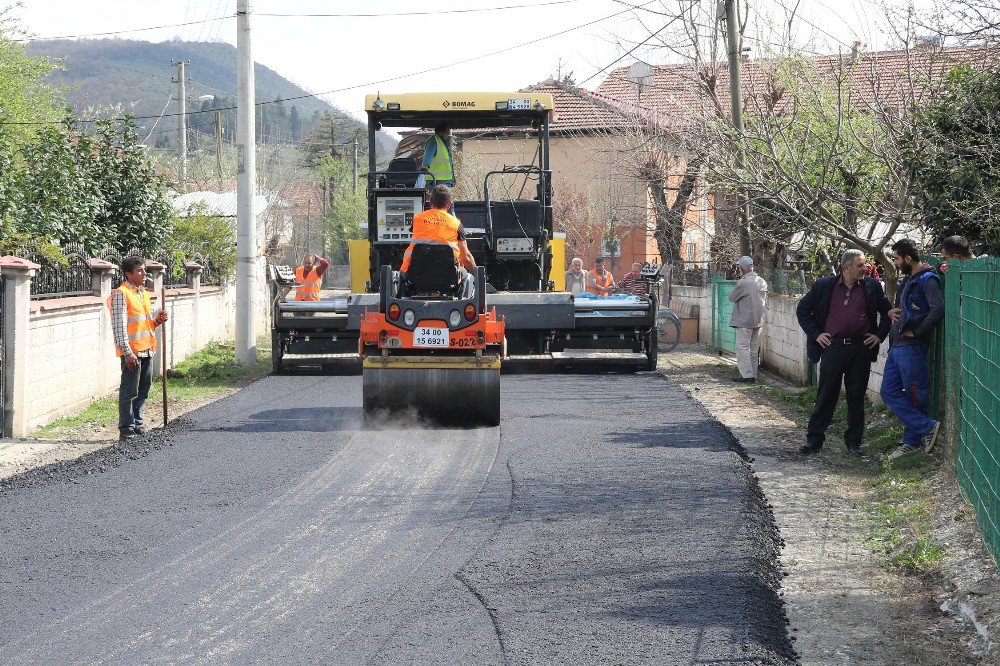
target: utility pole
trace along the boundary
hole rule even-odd
[[[256,187],[255,144],[255,80],[251,38],[251,0],[237,0],[237,209],[237,255],[235,337],[236,362],[241,365],[249,366],[256,363],[255,291],[257,287],[257,259],[256,220],[254,206]]]
[[[221,111],[217,109],[215,111],[215,134],[217,178],[218,179],[220,188],[221,188],[222,178],[222,136]]]
[[[177,77],[171,81],[178,85],[177,99],[179,106],[178,142],[179,146],[179,170],[178,179],[180,192],[186,191],[187,170],[186,165],[187,141],[186,112],[186,84],[185,67],[188,62],[180,60],[172,60],[170,65],[178,67]]]
[[[353,170],[352,193],[357,194],[358,170],[359,146],[358,137],[356,135],[353,142]]]
[[[740,43],[739,26],[736,8],[736,0],[725,0],[725,16],[728,47],[732,122],[738,139],[737,165],[741,172],[745,166],[745,151],[743,131],[741,81],[741,74],[740,70],[742,54]],[[737,193],[738,209],[740,218],[739,225],[740,250],[742,255],[751,256],[749,203],[745,191],[741,190]]]

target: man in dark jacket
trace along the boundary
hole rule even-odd
[[[821,366],[815,406],[809,421],[806,442],[799,450],[804,454],[816,453],[821,449],[839,399],[841,383],[845,385],[848,410],[848,425],[843,437],[849,454],[859,456],[864,427],[864,400],[869,378],[871,363],[877,358],[879,345],[889,333],[890,326],[889,311],[891,307],[880,282],[865,276],[865,258],[859,250],[849,249],[842,254],[840,274],[819,279],[799,302],[796,313],[799,324],[807,336],[807,349],[809,360]]]
[[[889,457],[894,459],[919,450],[930,451],[935,443],[940,423],[929,416],[930,390],[929,386],[928,351],[933,338],[935,328],[944,316],[944,299],[938,275],[931,266],[921,263],[917,246],[910,239],[904,239],[892,245],[894,265],[903,276],[896,294],[896,303],[890,314],[893,322],[890,334],[890,348],[885,367],[880,394],[884,402],[904,424],[903,438],[899,446]]]

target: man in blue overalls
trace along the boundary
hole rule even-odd
[[[904,424],[903,440],[889,458],[896,459],[919,450],[930,451],[935,443],[940,424],[929,416],[930,390],[928,363],[928,353],[936,325],[944,316],[944,299],[938,274],[929,265],[921,263],[918,249],[912,240],[904,239],[892,245],[894,265],[903,276],[896,294],[895,307],[889,313],[893,321],[889,336],[890,344],[880,393],[883,400]]]

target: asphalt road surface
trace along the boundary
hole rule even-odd
[[[66,464],[50,466],[0,484],[0,663],[169,663],[700,664],[781,664],[795,662],[776,585],[778,539],[763,499],[730,434],[675,385],[656,373],[630,375],[512,375],[503,378],[503,420],[500,428],[469,430],[424,429],[405,419],[366,429],[361,425],[359,377],[271,376],[178,422],[168,432]]]

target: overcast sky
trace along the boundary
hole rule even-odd
[[[596,88],[605,75],[598,73],[664,22],[663,17],[650,11],[675,6],[677,0],[488,0],[465,0],[416,3],[411,0],[258,0],[252,3],[254,59],[358,117],[366,93],[380,91],[396,92],[518,89],[556,74],[560,67],[588,88]],[[148,40],[224,41],[236,44],[235,0],[24,0],[24,7],[14,10],[28,34],[40,38],[115,32],[122,38]],[[884,30],[883,0],[801,0],[796,41],[810,50],[828,53],[848,49],[854,40],[863,41],[870,50],[895,46]],[[669,60],[669,51],[649,44],[633,54],[653,64]],[[781,8],[781,0],[749,0],[755,12],[774,15]],[[303,14],[394,14],[411,15],[372,17],[353,16],[308,17]],[[885,4],[901,9],[908,0],[888,0]],[[452,11],[454,13],[412,16],[413,12]],[[197,82],[197,63],[192,63],[187,72]],[[130,30],[169,25],[162,29],[138,31]],[[271,16],[267,13],[298,14],[293,17]],[[918,6],[928,6],[932,0],[916,0]],[[165,61],[165,73],[173,70]]]

